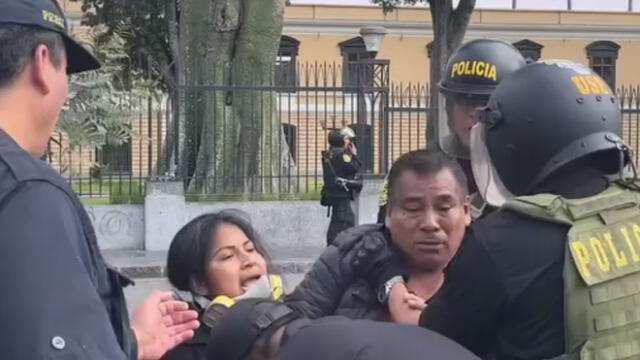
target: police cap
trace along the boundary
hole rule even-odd
[[[0,5],[0,24],[13,24],[34,27],[41,29],[55,32],[61,35],[64,41],[67,55],[67,72],[71,74],[100,68],[100,63],[91,53],[73,39],[71,37],[68,32],[68,24],[60,7],[56,0],[12,0],[8,1],[2,1]]]

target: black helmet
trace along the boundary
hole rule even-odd
[[[328,142],[330,146],[335,147],[344,147],[345,144],[344,135],[342,135],[340,130],[336,129],[335,130],[331,130],[328,135]]]
[[[510,44],[500,40],[490,39],[478,39],[466,43],[454,52],[447,65],[442,79],[438,85],[441,91],[447,96],[489,97],[499,82],[516,70],[526,65],[526,61],[519,51]]]
[[[226,310],[211,329],[209,344],[207,348],[207,354],[209,359],[241,360],[248,354],[258,339],[270,337],[279,328],[290,323],[298,317],[292,310],[283,304],[267,299],[246,299],[238,302]]]
[[[483,181],[477,177],[484,172],[475,166],[483,162],[480,158],[484,153],[488,157],[502,186],[515,195],[531,194],[534,188],[562,167],[588,155],[598,155],[604,165],[601,170],[605,173],[613,173],[620,168],[621,154],[626,154],[626,147],[620,137],[622,126],[621,113],[618,102],[613,92],[601,78],[583,65],[564,60],[548,60],[533,63],[515,72],[497,86],[486,108],[480,112],[478,124],[474,127],[472,137],[472,161],[474,165],[474,174],[479,186]]]

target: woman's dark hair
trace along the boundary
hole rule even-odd
[[[201,215],[187,223],[174,237],[169,248],[167,262],[167,273],[170,282],[177,290],[193,292],[191,288],[191,279],[194,278],[199,281],[206,281],[206,267],[213,244],[212,238],[220,225],[225,224],[234,225],[241,229],[244,233],[253,243],[257,252],[263,256],[269,266],[270,258],[260,238],[246,217],[238,210],[224,210],[219,212]]]

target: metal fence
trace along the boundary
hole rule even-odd
[[[359,68],[347,67],[356,74],[345,75],[340,64],[305,64],[276,71],[276,80],[266,84],[237,86],[217,85],[201,85],[183,86],[178,93],[162,98],[140,98],[142,109],[131,113],[132,138],[123,145],[98,148],[87,146],[69,147],[65,134],[56,134],[49,147],[48,160],[62,173],[81,196],[99,199],[113,203],[142,201],[146,179],[169,174],[184,180],[189,197],[213,199],[286,199],[315,198],[322,185],[321,151],[327,149],[326,138],[331,129],[349,126],[355,130],[359,155],[367,171],[376,174],[387,172],[393,161],[405,152],[426,147],[426,134],[430,108],[428,86],[412,84],[393,84],[388,81],[388,68],[370,63]],[[618,90],[623,114],[623,137],[633,149],[640,148],[640,88],[624,87]]]

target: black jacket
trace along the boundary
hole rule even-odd
[[[464,346],[482,358],[492,355],[496,359],[546,359],[561,355],[564,350],[564,302],[563,271],[565,256],[567,226],[533,219],[507,210],[499,210],[472,224],[459,250],[445,271],[446,281],[420,317],[420,325],[442,334]]]
[[[336,239],[333,245],[328,246],[321,256],[314,264],[303,280],[287,298],[287,305],[302,316],[313,319],[330,315],[340,315],[356,319],[377,319],[385,308],[377,300],[378,279],[385,278],[385,274],[380,274],[375,271],[367,271],[366,275],[357,275],[351,265],[343,261],[344,257],[341,249],[349,247],[351,243],[359,241],[367,234],[374,232],[380,232],[390,242],[388,233],[384,230],[381,224],[359,226],[342,232]],[[380,268],[394,274],[402,271],[396,265]]]
[[[311,321],[286,338],[279,353],[279,359],[284,360],[323,360],[327,359],[336,360],[388,360],[393,359],[414,360],[468,360],[479,359],[471,353],[447,338],[430,331],[414,326],[391,323],[346,319],[342,317],[329,317]]]
[[[210,336],[210,328],[201,321],[200,323],[200,327],[196,330],[193,338],[179,345],[165,354],[162,358],[162,360],[208,360],[207,353],[207,345],[209,344]]]
[[[2,296],[0,302],[0,333],[7,337],[2,343],[1,359],[137,359],[137,349],[134,336],[130,327],[122,287],[131,283],[128,279],[108,267],[100,253],[95,233],[83,205],[64,180],[47,164],[33,157],[18,146],[7,134],[0,130],[0,267]]]
[[[346,199],[353,200],[355,195],[359,192],[362,186],[360,173],[361,164],[357,156],[345,152],[343,148],[333,147],[325,154],[323,154],[323,158],[329,158],[323,160],[323,179],[324,183],[323,188],[326,195],[326,200],[330,203],[339,199]],[[337,177],[352,181],[346,184],[346,188],[335,181]]]

